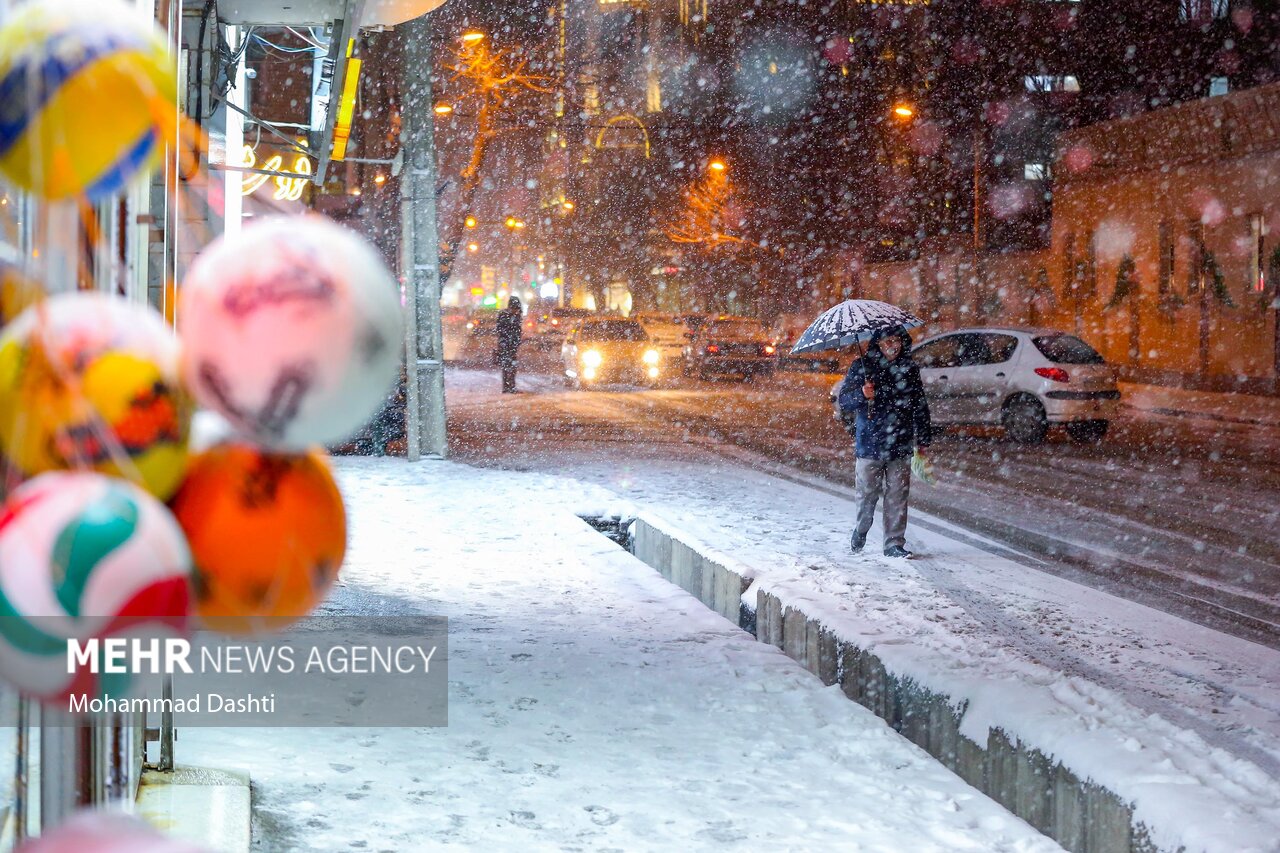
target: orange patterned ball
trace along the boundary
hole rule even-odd
[[[320,453],[292,454],[272,453],[248,445],[230,444],[216,446],[192,460],[186,479],[171,504],[188,538],[195,563],[197,611],[207,628],[237,634],[277,630],[305,616],[321,602],[336,579],[346,548],[346,518],[341,496],[324,457]]]

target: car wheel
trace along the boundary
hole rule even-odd
[[[1105,420],[1091,420],[1067,423],[1066,428],[1069,436],[1075,441],[1081,443],[1097,443],[1105,437],[1110,423]]]
[[[1002,423],[1009,437],[1018,443],[1034,445],[1043,442],[1048,426],[1047,418],[1043,405],[1034,397],[1023,395],[1010,398],[1004,405]]]

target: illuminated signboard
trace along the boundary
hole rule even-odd
[[[257,168],[271,172],[289,172],[298,177],[254,173],[247,173],[242,182],[242,194],[247,197],[255,193],[270,181],[274,181],[273,199],[280,201],[296,201],[300,200],[313,172],[313,166],[309,157],[300,153],[288,152],[292,159],[287,170],[285,166],[285,154],[274,152],[258,166],[258,155],[253,146],[245,145],[242,150],[239,165],[245,168]]]

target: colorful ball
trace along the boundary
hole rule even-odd
[[[222,414],[237,430],[259,443],[282,449],[300,450],[314,444],[333,444],[347,437],[378,412],[401,365],[401,309],[398,285],[374,249],[354,233],[320,217],[269,219],[246,227],[238,236],[216,240],[198,257],[183,283],[178,318],[184,349],[183,376],[199,403]]]
[[[309,613],[323,599],[336,578],[345,553],[346,538],[345,512],[340,494],[323,456],[316,452],[295,455],[266,452],[248,445],[222,444],[193,458],[187,478],[173,501],[174,512],[191,545],[196,571],[196,607],[206,626],[228,633],[253,633],[282,628]]]
[[[124,189],[133,177],[158,158],[166,143],[176,140],[176,72],[159,29],[136,9],[119,0],[42,0],[15,8],[0,32],[0,171],[19,186],[49,199],[84,197],[96,202]]]
[[[0,675],[26,694],[66,708],[68,695],[122,695],[130,689],[128,675],[94,674],[84,665],[69,675],[67,665],[67,640],[181,635],[187,627],[190,604],[191,557],[181,530],[165,506],[142,490],[122,480],[88,472],[52,472],[36,478],[16,489],[0,508],[0,630]]]
[[[175,336],[155,312],[117,297],[92,292],[58,295],[26,311],[0,334],[0,450],[23,475],[30,476],[49,470],[87,468],[130,479],[162,499],[168,498],[179,485],[185,466],[192,404],[179,383],[179,347]]]

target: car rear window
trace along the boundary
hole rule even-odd
[[[1105,363],[1103,357],[1089,345],[1077,337],[1070,335],[1054,335],[1033,338],[1034,346],[1049,360],[1055,363],[1084,365]]]
[[[582,327],[578,337],[585,341],[647,341],[647,334],[639,323],[627,320],[613,320],[585,323]]]
[[[719,320],[713,322],[708,329],[708,334],[714,335],[719,334],[744,337],[764,334],[764,326],[757,321],[745,320]]]

